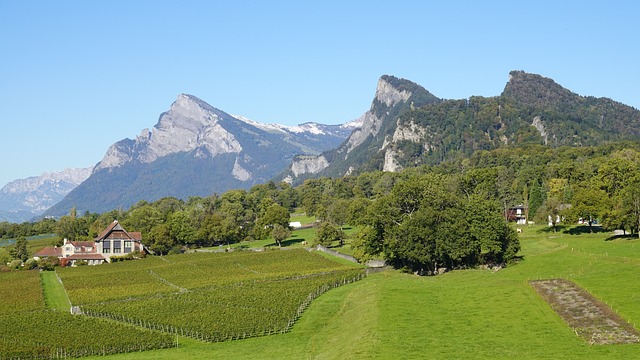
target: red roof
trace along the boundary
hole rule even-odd
[[[66,258],[66,259],[73,260],[106,260],[106,258],[101,254],[75,254]]]
[[[34,254],[34,257],[47,257],[51,256],[58,257],[62,256],[62,248],[50,247],[45,247],[39,251]]]

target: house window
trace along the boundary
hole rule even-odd
[[[93,247],[86,247],[86,251],[93,251]]]
[[[114,248],[113,251],[115,253],[121,253],[121,248]]]
[[[81,247],[75,247],[75,252],[81,252]]]
[[[110,248],[103,248],[103,253],[110,253]]]

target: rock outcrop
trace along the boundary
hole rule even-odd
[[[420,86],[410,81],[386,75],[379,79],[370,109],[356,120],[361,126],[355,129],[343,144],[335,150],[331,150],[316,157],[295,158],[289,169],[276,178],[296,183],[312,176],[342,176],[351,174],[364,166],[363,161],[371,161],[376,162],[368,164],[374,169],[381,169],[394,171],[400,168],[393,160],[395,152],[387,147],[391,136],[387,133],[394,130],[398,115],[405,109],[440,101],[439,99]],[[380,156],[376,158],[375,154],[368,154],[374,147]],[[397,136],[411,137],[408,133]]]

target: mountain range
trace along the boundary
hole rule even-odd
[[[68,169],[58,172],[45,173],[41,175],[27,178],[15,180],[5,185],[0,191],[0,221],[4,221],[17,223],[27,221],[42,214],[48,209],[60,201],[72,190],[89,177],[92,170],[91,168],[80,168],[76,169]]]
[[[294,127],[261,123],[226,113],[191,95],[181,94],[152,129],[145,129],[134,139],[124,139],[112,145],[103,158],[92,170],[90,176],[43,214],[54,216],[66,215],[73,206],[79,211],[103,212],[118,208],[126,208],[141,200],[152,201],[169,196],[185,199],[191,196],[206,196],[236,188],[246,188],[271,180],[289,182],[296,185],[308,178],[327,176],[338,177],[374,170],[397,171],[409,167],[434,164],[471,155],[476,151],[533,144],[540,144],[552,147],[597,145],[622,140],[640,141],[640,110],[609,99],[578,95],[545,77],[520,71],[512,71],[502,93],[492,97],[471,96],[465,99],[441,99],[413,81],[385,75],[379,79],[370,108],[359,118],[341,125],[304,124]]]
[[[118,208],[127,208],[141,200],[152,201],[169,196],[186,199],[190,196],[207,196],[236,188],[249,188],[254,185],[268,181],[288,166],[295,155],[302,154],[317,154],[339,145],[360,123],[354,121],[341,125],[326,125],[315,123],[307,123],[292,127],[274,124],[264,124],[230,114],[215,108],[193,95],[180,94],[167,112],[162,113],[154,129],[145,129],[134,139],[124,139],[112,145],[103,158],[94,168],[90,177],[71,192],[61,201],[47,211],[45,215],[58,216],[68,213],[70,208],[75,207],[80,211],[103,212]]]

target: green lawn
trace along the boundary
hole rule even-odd
[[[63,285],[59,281],[55,271],[42,271],[40,273],[44,294],[45,301],[47,308],[58,311],[69,312],[70,310],[70,304],[69,299]]]
[[[292,248],[307,248],[313,246],[316,238],[316,227],[312,228],[305,228],[293,230],[288,238],[284,240],[282,246]],[[352,256],[353,252],[350,245],[351,239],[358,232],[358,227],[346,225],[342,227],[346,235],[346,238],[342,247],[337,241],[330,245],[333,250]],[[269,237],[270,238],[264,239],[230,244],[229,247],[234,249],[239,248],[261,248],[278,247],[274,239]],[[294,218],[312,220],[311,222],[315,221],[315,217],[307,217],[303,215],[292,217],[292,222]],[[204,248],[207,250],[222,250],[227,246],[224,245],[220,246]]]
[[[204,359],[213,358],[236,359],[417,359],[627,359],[640,358],[640,344],[624,345],[589,345],[579,338],[534,291],[527,281],[532,279],[562,277],[573,281],[604,301],[631,324],[640,324],[640,282],[635,280],[640,270],[640,241],[636,239],[622,239],[606,241],[608,234],[575,234],[546,232],[542,227],[526,227],[521,237],[523,261],[500,271],[476,270],[455,271],[434,277],[419,277],[392,271],[372,275],[362,281],[332,290],[315,300],[288,334],[213,344],[180,339],[180,348],[114,356],[125,359]]]
[[[317,217],[313,216],[307,216],[307,215],[303,213],[298,213],[300,214],[294,214],[290,217],[290,221],[293,222],[299,222],[303,225],[305,225],[315,223]]]

